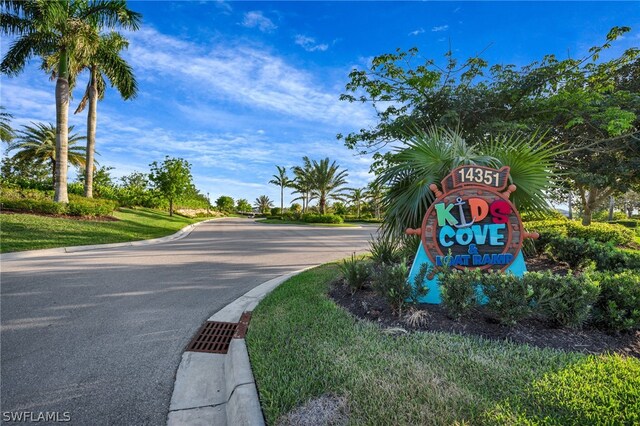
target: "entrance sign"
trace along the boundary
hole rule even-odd
[[[446,265],[459,269],[489,269],[507,271],[521,276],[526,270],[521,250],[524,238],[538,238],[537,233],[529,234],[525,232],[519,213],[508,197],[517,189],[515,185],[508,185],[509,167],[503,167],[499,170],[482,166],[469,165],[456,168],[441,181],[442,191],[434,184],[429,187],[437,197],[426,212],[420,229],[407,229],[407,235],[421,235],[421,243],[409,277],[411,283],[423,263],[438,266]],[[440,293],[436,277],[432,276],[428,278],[429,294],[420,302],[433,303],[440,303]]]

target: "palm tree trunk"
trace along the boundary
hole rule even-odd
[[[87,138],[86,153],[85,176],[85,182],[84,195],[89,198],[93,198],[93,176],[94,164],[95,142],[97,119],[97,67],[92,65],[91,72],[91,80],[89,90],[89,102],[87,118]]]
[[[68,156],[68,118],[69,96],[69,86],[67,78],[67,57],[64,51],[61,56],[58,75],[55,92],[56,104],[56,170],[54,182],[54,201],[61,203],[68,203],[67,180]]]
[[[55,188],[55,181],[56,165],[56,161],[52,158],[51,158],[52,176],[52,184]]]
[[[283,202],[283,196],[284,186],[281,186],[281,207],[280,214],[282,215],[284,213]]]
[[[615,201],[614,203],[614,198],[611,194],[609,201],[609,204],[608,221],[613,221],[614,211],[614,207]]]

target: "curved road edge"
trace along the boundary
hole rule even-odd
[[[198,226],[202,224],[220,220],[226,218],[214,218],[188,225],[175,233],[167,236],[153,239],[132,241],[115,243],[75,246],[33,250],[6,253],[0,254],[0,261],[22,259],[37,256],[43,256],[86,251],[135,246],[143,246],[157,244],[181,239],[187,236]]]
[[[167,422],[167,426],[190,425],[265,425],[264,420],[244,338],[232,340],[227,354],[211,354],[185,351],[177,371]],[[294,276],[320,265],[314,265],[270,280],[259,285],[211,316],[207,321],[238,322],[243,312],[252,310],[273,290],[281,284]]]

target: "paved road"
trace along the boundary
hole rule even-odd
[[[158,245],[59,255],[2,262],[0,334],[1,344],[1,411],[69,412],[74,425],[160,425],[165,423],[177,367],[186,344],[202,323],[213,313],[257,285],[274,277],[312,265],[347,256],[352,252],[366,250],[369,237],[377,228],[327,228],[262,225],[244,219],[230,219],[200,225],[187,238]]]

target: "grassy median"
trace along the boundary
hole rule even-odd
[[[332,302],[326,295],[329,284],[338,276],[337,265],[325,265],[292,278],[269,295],[254,311],[247,339],[251,361],[266,419],[269,425],[294,408],[320,395],[330,394],[347,397],[350,424],[392,425],[407,424],[451,425],[456,424],[637,424],[640,420],[640,360],[616,356],[591,356],[442,333],[415,333],[397,336],[390,335],[376,325],[357,320]]]
[[[156,238],[169,235],[192,223],[198,222],[203,219],[192,219],[175,215],[171,217],[165,212],[149,209],[121,209],[113,214],[119,221],[102,221],[75,219],[23,214],[4,213],[0,215],[0,236],[1,242],[0,249],[2,253],[37,249],[122,242]]]

